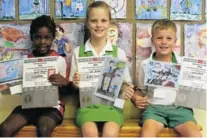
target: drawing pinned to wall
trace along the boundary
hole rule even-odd
[[[55,15],[57,19],[68,18],[84,18],[86,15],[86,11],[87,1],[85,0],[56,0],[55,3],[55,8],[56,10]]]
[[[0,20],[11,20],[15,19],[15,0],[0,0]]]
[[[132,32],[131,34],[132,30],[132,24],[128,22],[125,23],[117,22],[113,24],[112,24],[109,30],[108,34],[108,38],[111,42],[113,45],[117,45],[117,46],[125,51],[129,64],[130,68],[130,73],[133,74],[132,59]]]
[[[46,15],[50,15],[50,0],[19,0],[19,19],[33,19],[44,14]]]
[[[103,1],[105,2],[110,6],[111,10],[112,18],[118,18],[116,19],[126,18],[126,8],[127,0],[94,0],[97,1]]]
[[[138,23],[136,25],[137,32],[136,30],[136,59],[143,60],[149,57],[152,51],[154,51],[154,48],[151,42],[151,28],[152,24],[148,24]],[[180,55],[181,41],[181,28],[179,24],[176,24],[177,30],[176,37],[177,35],[177,41],[175,46],[174,47],[174,52],[175,52],[179,55]]]
[[[185,43],[184,41],[185,47],[185,56],[201,58],[207,58],[207,27],[206,29],[207,24],[186,24],[184,27],[184,35]]]
[[[171,0],[170,17],[171,20],[201,20],[202,16],[201,17],[202,11],[202,0]]]
[[[62,24],[58,24],[56,29],[57,31],[56,37],[53,44],[52,48],[58,52],[61,55],[65,57],[66,56],[70,58],[71,54],[71,53],[75,47],[77,47],[83,44],[84,38],[84,24],[82,23],[60,23]]]
[[[163,19],[167,18],[167,1],[165,0],[136,0],[136,19]]]
[[[28,53],[31,48],[31,43],[30,39],[29,32],[30,25],[28,24],[23,25],[5,24],[0,24],[0,61],[4,61],[12,59],[21,58],[28,54]]]

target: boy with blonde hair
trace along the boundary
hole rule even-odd
[[[132,98],[134,103],[138,108],[145,109],[142,114],[140,124],[141,122],[142,128],[141,133],[141,137],[153,137],[157,136],[162,129],[166,126],[175,129],[181,136],[190,137],[201,137],[200,131],[196,124],[196,122],[193,116],[193,111],[192,109],[174,105],[175,100],[176,96],[176,90],[165,88],[158,88],[150,86],[144,86],[144,76],[146,71],[146,67],[150,60],[154,60],[163,62],[174,63],[180,64],[180,58],[173,51],[173,47],[176,43],[177,38],[176,37],[176,31],[177,31],[175,23],[167,19],[163,19],[161,20],[156,20],[152,26],[152,36],[151,40],[154,46],[155,50],[148,59],[142,61],[141,65],[138,70],[139,74],[138,75],[138,89],[136,93]],[[159,93],[166,93],[164,97],[158,98],[152,96],[154,92]]]

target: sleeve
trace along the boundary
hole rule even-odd
[[[66,61],[63,57],[59,56],[57,61],[58,63],[58,73],[62,75],[64,77],[66,77],[67,73],[67,65]]]
[[[126,55],[124,51],[120,49],[118,49],[118,58],[122,60],[127,62],[127,66],[125,70],[124,77],[124,78],[123,82],[126,83],[132,84],[132,81],[129,70],[129,65],[128,61],[126,57]]]
[[[139,64],[137,68],[137,74],[138,72],[137,77],[138,75],[136,83],[137,81],[137,84],[136,84],[139,89],[140,89],[142,93],[146,94],[147,92],[147,87],[148,86],[144,85],[145,71],[146,66],[147,62],[146,64],[147,61],[145,60],[140,63],[142,64]]]
[[[77,55],[78,57],[79,48],[76,48],[72,54],[71,60],[70,64],[71,63],[70,67],[70,71],[69,80],[72,81],[73,79],[74,74],[77,72],[78,72]]]

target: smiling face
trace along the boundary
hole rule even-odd
[[[158,29],[153,32],[152,42],[155,47],[157,57],[158,56],[166,56],[171,55],[173,51],[173,47],[175,46],[176,42],[176,33],[173,29],[169,28],[165,28],[167,29]]]
[[[49,54],[52,43],[54,39],[53,35],[52,34],[47,27],[42,27],[38,29],[36,33],[34,33],[33,38],[33,44],[35,48],[36,53],[40,56],[45,56]]]
[[[89,13],[87,23],[88,28],[90,32],[91,38],[92,39],[106,39],[109,27],[110,27],[110,19],[109,15],[108,10],[103,7],[98,7],[96,8],[92,8]]]

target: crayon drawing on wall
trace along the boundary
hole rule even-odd
[[[184,55],[187,56],[199,58],[203,58],[207,59],[207,27],[206,29],[207,24],[186,24],[184,27],[184,37],[185,51]]]
[[[50,0],[19,0],[19,19],[23,19],[21,20],[28,19],[33,19],[44,14],[46,15],[50,15]]]
[[[31,49],[31,43],[30,39],[29,32],[30,25],[28,24],[21,25],[7,24],[0,24],[0,61],[4,61],[12,59],[22,58],[28,54],[28,53]]]
[[[86,11],[87,1],[85,0],[56,0],[55,3],[55,15],[57,19],[68,18],[84,18],[86,15]]]
[[[116,19],[126,18],[126,8],[127,0],[94,0],[97,1],[103,1],[105,2],[110,6],[111,10],[112,18],[118,18]]]
[[[171,20],[201,20],[202,8],[202,0],[171,0],[170,17]]]
[[[165,0],[136,0],[136,19],[162,19],[167,18],[167,1]]]
[[[0,20],[11,20],[15,19],[15,0],[0,0]]]

